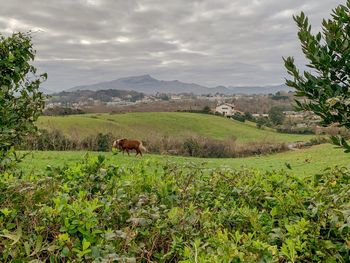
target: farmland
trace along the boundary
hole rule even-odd
[[[330,145],[319,145],[309,149],[247,159],[208,159],[155,156],[146,155],[143,159],[107,153],[91,153],[84,157],[85,152],[36,152],[27,156],[21,168],[22,174],[18,177],[7,173],[0,180],[1,192],[0,228],[4,229],[0,237],[1,262],[9,262],[13,259],[38,262],[56,262],[68,260],[72,262],[285,262],[347,262],[349,258],[349,227],[348,223],[349,199],[349,171],[341,167],[323,171],[327,166],[347,165],[347,155]],[[282,169],[285,162],[289,163],[292,170]],[[256,169],[231,169],[251,166]]]
[[[143,157],[128,156],[117,152],[67,151],[45,151],[21,152],[27,154],[17,171],[6,173],[0,180],[0,226],[3,230],[0,236],[1,262],[9,262],[13,259],[25,261],[56,262],[69,260],[73,262],[239,262],[302,262],[336,261],[345,262],[349,257],[348,243],[350,233],[347,219],[349,208],[349,184],[348,155],[328,143],[294,151],[243,158],[198,158],[144,153]],[[180,113],[135,113],[117,115],[101,114],[61,117],[41,117],[38,122],[41,128],[58,129],[68,136],[74,136],[110,132],[118,136],[144,138],[151,134],[155,136],[204,136],[221,140],[235,135],[239,143],[244,144],[257,140],[282,142],[308,140],[313,136],[279,134],[272,130],[260,130],[248,123],[242,123],[211,115]]]
[[[281,134],[270,130],[260,130],[250,124],[243,123],[212,115],[188,113],[168,112],[154,112],[152,113],[137,113],[115,114],[93,114],[66,116],[44,116],[40,117],[37,123],[40,128],[50,130],[56,129],[73,138],[80,138],[84,136],[94,135],[98,133],[111,133],[117,137],[121,137],[145,139],[151,137],[159,137],[166,136],[178,138],[182,138],[192,136],[201,136],[220,140],[235,137],[238,143],[242,143],[256,141],[279,142],[305,141],[309,140],[314,136],[308,135]]]
[[[305,72],[297,68],[298,59],[282,56],[289,77],[285,84],[297,92],[272,94],[273,86],[263,87],[268,93],[259,104],[253,95],[244,100],[234,87],[216,86],[218,82],[243,84],[242,91],[255,90],[245,84],[274,82],[280,78],[275,56],[282,57],[278,52],[294,52],[294,45],[284,30],[265,30],[290,28],[284,18],[291,15],[287,5],[255,1],[247,7],[222,1],[214,7],[208,3],[179,3],[171,5],[141,1],[119,5],[110,1],[63,1],[59,4],[30,5],[6,5],[0,20],[6,32],[0,38],[0,262],[135,263],[228,263],[254,262],[267,263],[350,262],[350,137],[349,54],[350,0],[334,9],[330,19],[323,20],[321,32],[314,35],[309,18],[302,12],[294,17],[305,58],[310,61]],[[173,73],[182,78],[199,80],[212,85],[211,89],[194,83],[166,80],[160,81],[148,75],[107,80],[110,76],[146,70],[165,77]],[[231,119],[209,114],[211,106],[225,101],[234,103],[246,116],[237,111]],[[50,103],[40,90],[49,75],[41,70],[51,70],[48,88],[78,90],[73,99],[64,91]],[[168,112],[117,113],[110,106],[118,106],[118,112],[127,112],[132,108],[120,106],[126,102],[138,104],[154,111],[160,107]],[[33,64],[36,43],[45,48],[38,62]],[[289,112],[295,95],[298,110],[303,110],[305,114]],[[314,15],[320,16],[326,4],[321,4]],[[328,139],[323,135],[299,135],[286,133],[337,135]],[[33,41],[35,31],[46,31]],[[91,85],[79,84],[93,80],[101,82]],[[36,30],[15,33],[29,26]],[[268,113],[268,118],[247,113]],[[209,100],[211,104],[198,104],[199,99]],[[112,91],[116,88],[130,89],[139,91]],[[181,30],[176,29],[172,18],[176,18]],[[228,115],[227,107],[222,107],[222,115]],[[129,155],[130,148],[141,156]],[[63,116],[47,116],[86,113],[90,114]],[[168,102],[155,105],[151,103],[160,100]],[[115,140],[122,137],[138,141]],[[97,91],[78,91],[90,88]],[[81,86],[67,87],[70,83]],[[184,104],[171,103],[184,100]],[[203,94],[195,98],[192,94]]]
[[[300,150],[281,153],[243,158],[190,158],[174,156],[151,155],[147,154],[142,158],[132,156],[128,157],[127,155],[107,153],[103,153],[108,164],[114,164],[126,167],[138,166],[141,163],[147,163],[148,167],[159,163],[163,164],[170,162],[181,164],[192,162],[196,164],[200,164],[207,168],[211,168],[228,167],[234,169],[248,168],[249,169],[259,169],[264,171],[275,170],[289,170],[289,172],[298,176],[302,176],[319,173],[328,167],[341,166],[345,166],[349,165],[349,156],[341,149],[335,148],[335,146],[328,144],[323,144]],[[91,156],[96,156],[102,153],[97,152],[73,151],[62,152],[48,151],[37,151],[29,154],[21,165],[24,170],[28,172],[32,171],[37,172],[44,171],[47,165],[55,166],[68,165],[80,161],[87,154]],[[290,165],[291,171],[286,167],[286,163]]]

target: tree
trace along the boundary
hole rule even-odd
[[[261,129],[264,127],[262,126],[267,126],[267,127],[271,126],[269,119],[265,117],[258,117],[256,120],[256,124],[257,128]]]
[[[244,112],[245,119],[249,121],[255,121],[254,117],[253,116],[250,112]]]
[[[332,11],[332,18],[327,20],[323,20],[322,26],[323,30],[313,35],[308,19],[302,11],[300,15],[292,17],[298,26],[298,37],[301,43],[303,53],[308,61],[307,67],[311,70],[301,73],[296,66],[293,57],[283,58],[288,74],[293,78],[285,81],[288,86],[296,89],[296,95],[305,99],[296,101],[298,110],[310,111],[321,117],[323,126],[327,126],[336,125],[342,127],[350,128],[350,92],[349,88],[350,82],[350,0],[344,5],[340,5]],[[333,142],[338,145],[345,147],[350,153],[350,147],[344,139],[339,137],[333,137]]]
[[[278,106],[274,106],[268,111],[270,121],[275,125],[279,125],[283,124],[283,122],[285,118],[285,116],[283,112],[283,108],[282,108]]]
[[[245,115],[240,114],[239,112],[235,112],[233,116],[231,118],[238,121],[243,122],[245,122],[246,118],[245,120]]]
[[[203,106],[202,112],[206,114],[210,114],[211,113],[211,109],[207,104],[204,108]]]
[[[30,33],[16,33],[11,36],[7,37],[0,35],[0,170],[4,170],[12,163],[14,157],[17,159],[14,149],[14,145],[18,144],[25,136],[36,131],[35,122],[43,110],[45,97],[39,90],[40,84],[47,78],[46,74],[36,75],[37,69],[29,63],[34,60],[35,54]]]

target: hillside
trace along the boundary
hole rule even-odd
[[[214,90],[210,90],[206,87],[197,84],[191,83],[184,83],[176,80],[172,81],[166,81],[158,80],[154,78],[149,75],[144,75],[140,76],[136,76],[117,79],[115,80],[88,85],[74,87],[66,91],[89,90],[98,90],[111,89],[128,90],[132,90],[148,94],[154,94],[158,92],[163,93],[190,93],[199,94],[214,93],[218,91]]]
[[[256,141],[279,142],[306,141],[310,139],[314,136],[306,135],[298,135],[282,134],[269,130],[261,130],[251,125],[212,115],[190,113],[168,112],[153,112],[151,113],[102,114],[93,114],[66,116],[43,116],[39,118],[38,123],[39,128],[49,129],[47,130],[59,129],[66,135],[72,138],[82,138],[99,133],[111,133],[117,137],[137,138],[142,139],[149,138],[153,136],[168,136],[180,138],[195,136],[202,136],[217,139],[224,139],[232,137],[237,138],[237,142],[242,143]]]
[[[103,102],[109,102],[113,101],[113,97],[117,97],[125,101],[135,101],[144,97],[144,95],[135,91],[109,89],[107,90],[99,90],[95,91],[91,90],[79,90],[70,92],[64,91],[53,94],[50,99],[50,102],[64,102],[77,103],[90,100],[90,99],[99,100]]]
[[[131,90],[147,94],[164,93],[170,93],[174,94],[185,93],[191,93],[199,95],[202,94],[213,94],[217,93],[230,94],[238,93],[253,94],[264,94],[275,93],[278,91],[288,91],[291,89],[284,85],[247,87],[231,87],[219,86],[211,88],[193,83],[187,83],[176,80],[168,81],[156,79],[149,75],[142,75],[140,76],[134,76],[108,81],[87,85],[77,86],[69,89],[66,91],[89,90],[95,91],[111,89],[126,90]]]

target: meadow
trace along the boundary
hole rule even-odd
[[[307,141],[315,136],[309,135],[281,134],[270,129],[262,130],[258,129],[250,123],[244,123],[213,115],[191,113],[169,112],[146,112],[144,113],[104,114],[89,114],[65,116],[44,116],[40,117],[37,123],[38,127],[42,129],[53,130],[60,130],[67,136],[75,139],[97,134],[98,133],[110,133],[117,137],[123,137],[141,139],[146,139],[152,137],[164,137],[185,138],[193,136],[199,136],[221,140],[234,137],[240,143],[263,141],[270,142],[284,142]]]
[[[217,262],[349,262],[350,227],[349,223],[350,173],[348,167],[348,154],[328,143],[292,151],[242,158],[198,158],[144,153],[143,157],[128,156],[117,151],[105,152],[77,151],[46,151],[20,152],[26,155],[18,170],[11,173],[3,173],[0,179],[0,262],[91,262],[95,263],[120,262],[180,262],[184,263]],[[258,140],[283,142],[309,140],[312,136],[279,134],[272,130],[260,130],[247,123],[242,123],[211,115],[181,113],[137,114],[115,115],[104,114],[60,117],[40,117],[39,124],[41,128],[58,129],[70,136],[100,132],[111,132],[138,137],[156,134],[175,136],[199,135],[217,139],[224,139],[234,134],[239,142],[243,144]]]
[[[114,154],[111,152],[101,153],[97,152],[75,151],[67,151],[63,152],[53,151],[36,151],[29,154],[20,165],[23,170],[27,172],[43,172],[48,165],[55,166],[59,166],[73,164],[83,159],[85,155],[94,156],[102,154],[106,159],[106,163],[130,167],[136,166],[142,163],[146,163],[150,166],[172,162],[179,164],[192,163],[208,168],[214,168],[227,167],[233,169],[240,169],[245,168],[265,171],[282,170],[287,170],[291,173],[300,176],[311,175],[322,172],[328,167],[341,166],[349,166],[349,155],[342,150],[330,144],[322,144],[303,149],[267,155],[263,155],[243,158],[201,158],[161,155],[157,155],[145,154],[143,158],[135,157],[133,152],[130,157],[121,153]]]
[[[142,159],[109,153],[61,152],[35,152],[27,156],[18,173],[4,173],[0,179],[0,262],[128,262],[172,262],[191,263],[204,262],[349,262],[350,214],[350,171],[342,166],[347,165],[347,155],[330,145],[319,145],[308,149],[252,158],[224,159],[207,159],[146,155]],[[292,170],[285,168],[285,162],[289,163]]]

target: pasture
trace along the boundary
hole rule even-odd
[[[53,151],[38,151],[30,153],[25,159],[21,166],[27,172],[33,171],[34,172],[43,171],[47,165],[56,166],[60,166],[66,164],[72,164],[78,162],[86,155],[95,156],[101,154],[105,156],[107,163],[117,165],[130,167],[135,166],[141,163],[145,163],[151,167],[160,163],[163,164],[169,162],[180,164],[189,163],[200,164],[207,168],[212,168],[227,167],[235,169],[246,168],[267,171],[284,169],[298,176],[313,175],[320,172],[329,167],[340,166],[349,166],[349,155],[344,153],[342,149],[337,148],[330,144],[323,144],[299,150],[280,153],[243,158],[195,158],[161,155],[153,155],[147,154],[142,158],[138,157],[134,157],[134,153],[129,157],[120,153],[114,155],[110,152],[105,153],[78,151],[57,152]],[[291,169],[286,168],[289,163]]]
[[[110,133],[118,137],[123,137],[139,139],[146,139],[152,137],[162,137],[167,136],[177,138],[184,138],[192,136],[201,136],[209,138],[222,140],[235,137],[238,143],[254,142],[258,141],[275,142],[284,142],[307,141],[315,136],[309,135],[281,134],[270,129],[262,130],[256,128],[249,123],[244,123],[224,118],[219,116],[191,113],[169,112],[147,112],[142,113],[106,114],[91,114],[64,116],[44,116],[40,117],[37,123],[38,127],[43,129],[52,130],[56,129],[61,131],[67,136],[76,139],[99,133]]]
[[[0,208],[0,227],[5,229],[0,237],[0,262],[7,262],[14,258],[34,262],[65,262],[68,258],[72,262],[249,262],[305,262],[336,261],[345,262],[349,257],[348,243],[349,237],[349,227],[347,222],[349,185],[348,155],[328,143],[308,148],[280,153],[243,158],[200,158],[146,154],[142,157],[114,152],[60,151],[30,151],[20,166],[20,175],[6,174],[0,180],[0,199],[3,204]],[[38,121],[41,128],[62,130],[68,137],[110,132],[118,136],[142,138],[149,136],[204,136],[221,140],[235,135],[238,142],[244,144],[252,141],[281,142],[309,140],[312,136],[279,134],[271,130],[260,130],[247,123],[242,123],[215,116],[183,113],[149,113],[113,115],[104,114],[60,117],[43,117]]]
[[[204,159],[146,155],[145,159],[106,153],[91,153],[84,157],[85,152],[34,152],[21,163],[24,173],[18,176],[6,172],[0,179],[0,228],[4,230],[0,236],[1,262],[45,262],[176,262],[188,263],[205,262],[349,262],[349,203],[350,183],[349,170],[336,168],[322,172],[328,166],[347,165],[348,155],[330,145],[319,145],[309,149],[247,159]],[[282,170],[286,161],[290,163],[292,170]],[[242,166],[255,168],[233,170]]]

